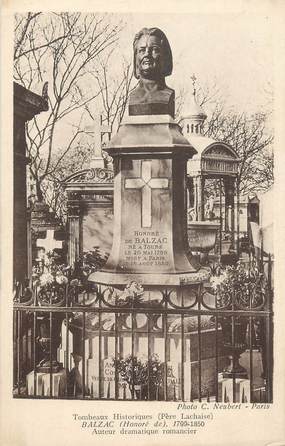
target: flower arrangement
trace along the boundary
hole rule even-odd
[[[144,295],[144,289],[140,284],[135,281],[130,281],[125,287],[123,291],[121,291],[112,287],[108,287],[105,292],[105,297],[109,304],[126,305],[138,305],[144,303],[143,293]]]
[[[148,385],[150,392],[150,399],[157,399],[159,387],[162,383],[163,379],[163,366],[157,354],[152,354],[149,358],[142,356],[141,358],[136,356],[128,355],[127,357],[118,359],[119,360],[114,359],[114,366],[116,367],[119,374],[124,381],[128,383],[130,389],[131,391],[133,385],[137,399],[147,399],[148,395]]]
[[[45,254],[45,256],[35,262],[32,271],[32,287],[37,290],[39,297],[39,303],[43,302],[55,304],[61,300],[68,284],[72,300],[80,294],[85,293],[94,292],[94,284],[88,281],[89,275],[103,266],[107,259],[108,255],[95,246],[93,249],[83,253],[72,268],[70,265],[58,264],[58,255],[52,251]],[[60,296],[60,299],[55,296]]]
[[[51,304],[56,305],[61,305],[66,293],[66,287],[69,281],[70,267],[66,265],[57,263],[57,255],[50,252],[39,262],[33,266],[32,273],[32,286],[37,292],[39,305],[47,305]]]
[[[257,268],[256,264],[252,264],[248,269],[242,262],[237,262],[237,264],[233,266],[228,266],[224,268],[218,268],[217,273],[212,275],[210,281],[216,297],[216,307],[226,309],[232,306],[244,309],[255,308],[261,305],[264,301],[266,290],[266,283],[263,275]]]

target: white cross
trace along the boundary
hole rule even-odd
[[[62,241],[58,241],[54,239],[54,230],[47,230],[47,234],[45,239],[37,239],[37,247],[44,248],[46,253],[53,250],[54,249],[59,248],[57,249],[62,249]]]
[[[97,157],[102,157],[102,135],[106,133],[110,134],[111,132],[111,126],[103,126],[102,123],[102,115],[98,114],[96,114],[94,118],[93,125],[91,126],[87,126],[85,129],[88,134],[93,134],[94,139],[93,143],[94,147],[94,156]]]
[[[125,179],[125,189],[142,189],[142,207],[141,211],[142,217],[142,227],[151,227],[152,221],[151,207],[152,203],[152,196],[151,189],[167,189],[169,184],[169,178],[151,178],[151,160],[144,160],[141,164],[141,178],[129,178]]]

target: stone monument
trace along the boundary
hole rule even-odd
[[[134,72],[140,83],[130,96],[129,105],[129,115],[121,124],[116,134],[105,149],[114,161],[114,228],[112,248],[107,262],[103,268],[89,276],[89,280],[96,282],[104,293],[110,289],[123,290],[128,284],[137,282],[144,288],[141,304],[148,316],[144,315],[142,309],[133,316],[132,328],[139,325],[139,317],[151,318],[150,309],[160,300],[156,313],[161,308],[165,308],[162,296],[169,298],[169,308],[175,300],[176,309],[190,304],[195,305],[196,294],[201,292],[203,282],[209,278],[209,271],[199,265],[190,252],[187,235],[186,190],[186,163],[197,152],[183,135],[180,127],[174,120],[174,91],[166,86],[164,78],[172,73],[172,56],[170,46],[164,33],[157,28],[143,29],[136,35],[134,42]],[[163,320],[167,323],[160,330],[160,334],[155,332],[155,321],[148,320],[148,337],[143,333],[124,332],[123,341],[134,339],[130,352],[120,344],[118,354],[121,358],[130,353],[134,356],[157,354],[166,366],[167,373],[174,369],[185,382],[184,393],[189,398],[190,371],[191,363],[186,361],[186,356],[169,354],[166,346],[174,342],[175,334],[168,332],[166,325],[178,316],[170,314]],[[165,389],[164,399],[182,398],[175,389],[172,397]],[[98,358],[101,368],[103,358],[108,359],[110,351]],[[92,368],[88,374],[96,376]],[[175,380],[178,386],[180,377],[176,376]],[[181,348],[180,339],[176,339]]]
[[[14,230],[13,247],[14,278],[15,282],[24,283],[25,279],[31,275],[32,265],[31,257],[32,246],[30,238],[30,212],[27,208],[27,165],[31,161],[27,156],[27,147],[25,127],[28,121],[32,120],[36,115],[48,109],[47,84],[44,85],[42,97],[25,88],[21,85],[14,82],[14,88],[13,92],[14,100],[13,154],[13,165],[14,171],[13,180],[14,182],[13,187],[14,217],[13,226]]]
[[[164,33],[156,28],[144,28],[134,38],[134,72],[140,83],[130,96],[129,107],[129,117],[122,122],[117,133],[111,140],[106,150],[114,161],[114,233],[112,249],[107,263],[103,269],[90,276],[95,282],[114,286],[122,286],[132,281],[139,281],[145,288],[151,286],[171,286],[178,287],[202,283],[208,276],[208,271],[200,268],[189,251],[187,237],[186,204],[186,162],[197,152],[182,134],[180,127],[174,120],[174,92],[165,85],[165,76],[170,75],[172,71],[172,56],[170,46]]]

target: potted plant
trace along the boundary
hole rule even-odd
[[[216,308],[220,310],[250,310],[260,308],[264,305],[266,293],[266,285],[263,274],[260,272],[255,264],[248,268],[240,262],[233,266],[228,266],[225,268],[216,268],[216,274],[212,275],[210,281],[216,297]],[[224,377],[247,378],[247,371],[239,364],[239,358],[241,354],[246,348],[247,345],[246,338],[248,322],[248,318],[244,316],[230,316],[222,315],[217,317],[222,329],[225,353],[229,355],[231,363],[223,372]]]

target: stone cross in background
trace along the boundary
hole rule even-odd
[[[45,257],[47,253],[54,250],[55,249],[62,249],[62,241],[55,240],[54,237],[54,230],[47,230],[47,233],[46,238],[42,239],[37,239],[37,241],[36,243],[38,248],[42,248],[45,249]]]
[[[93,134],[93,146],[94,150],[90,165],[91,168],[104,168],[104,159],[102,155],[102,135],[106,133],[111,134],[111,126],[102,126],[102,114],[96,114],[92,126],[87,126],[85,130],[89,134]]]

